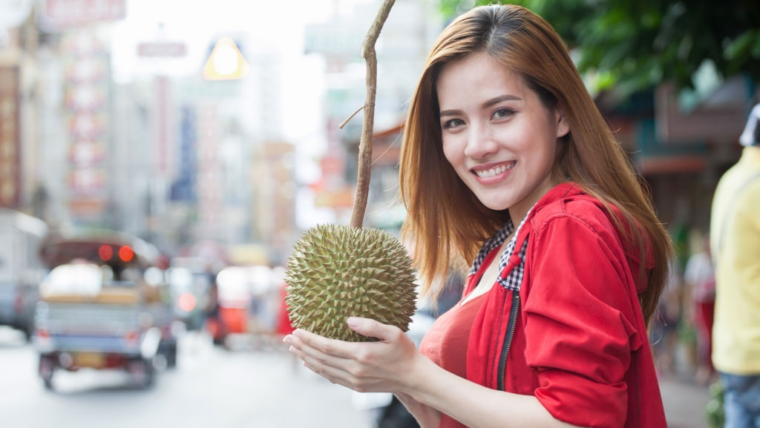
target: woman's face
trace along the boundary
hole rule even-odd
[[[528,87],[519,76],[500,64],[485,53],[477,53],[443,67],[437,83],[444,155],[467,186],[486,207],[495,210],[510,209],[511,214],[524,213],[555,184],[551,179],[551,172],[555,157],[557,139],[569,133],[569,127],[559,109],[547,109],[541,102],[537,94]]]

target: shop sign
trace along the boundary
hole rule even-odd
[[[14,67],[0,67],[0,207],[16,208],[19,202],[20,188],[20,158],[18,102],[17,88],[18,84],[18,69]]]
[[[40,22],[43,27],[52,28],[65,28],[118,20],[125,18],[126,14],[126,0],[46,0],[44,7],[40,16]]]

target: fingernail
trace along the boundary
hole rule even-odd
[[[347,320],[348,325],[352,327],[358,327],[359,325],[359,319],[355,317],[349,317]]]
[[[295,348],[292,346],[290,346],[288,350],[290,351],[288,352],[294,353],[296,352]]]
[[[294,337],[295,336],[301,338],[302,334],[301,330],[297,329],[293,332]]]
[[[288,343],[286,344],[290,344],[292,343],[292,339],[290,335],[283,337],[283,342]]]

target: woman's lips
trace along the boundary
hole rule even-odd
[[[507,162],[503,162],[494,164],[480,166],[472,169],[471,171],[479,182],[483,184],[492,184],[506,178],[517,163],[517,161],[511,161]]]

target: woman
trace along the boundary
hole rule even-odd
[[[561,40],[545,21],[522,7],[490,6],[471,10],[446,28],[433,48],[409,109],[400,164],[401,192],[408,211],[404,234],[415,242],[415,260],[423,284],[435,284],[445,277],[449,263],[460,259],[472,265],[462,301],[434,324],[418,351],[400,330],[368,319],[348,318],[348,324],[357,332],[381,340],[370,343],[348,343],[327,339],[298,329],[285,340],[310,369],[332,381],[359,391],[389,391],[395,393],[424,427],[524,427],[529,426],[666,427],[665,418],[646,331],[664,283],[670,251],[669,240],[621,150],[587,92]]]

